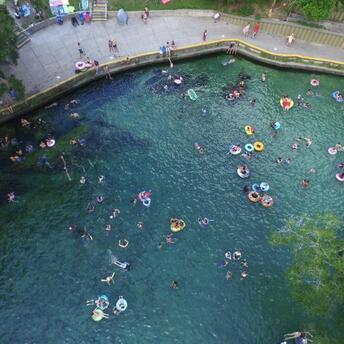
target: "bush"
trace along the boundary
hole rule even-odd
[[[9,86],[10,90],[12,88],[16,91],[17,95],[17,100],[20,100],[24,98],[25,94],[25,88],[21,81],[16,79],[14,76],[15,75],[11,75],[9,79],[8,78]]]
[[[249,5],[245,5],[245,6],[238,8],[235,10],[233,12],[238,15],[243,16],[250,16],[254,14],[254,9],[253,7]]]

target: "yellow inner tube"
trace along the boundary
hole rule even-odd
[[[182,231],[185,227],[186,225],[184,221],[183,220],[179,220],[173,219],[174,220],[171,224],[170,228],[172,232],[177,232]]]
[[[256,203],[254,202],[258,202],[262,199],[261,198],[258,192],[252,191],[250,193],[249,191],[248,197],[250,201]]]
[[[291,109],[294,105],[294,101],[290,98],[288,98],[288,99],[290,103],[290,104],[288,108],[289,109]],[[286,108],[283,106],[283,100],[285,99],[281,98],[280,100],[280,104],[282,108]]]
[[[256,141],[253,145],[253,146],[255,150],[255,151],[260,152],[262,152],[265,148],[263,143],[259,141]]]
[[[248,125],[246,126],[245,127],[245,131],[248,136],[250,136],[254,134],[254,128]]]

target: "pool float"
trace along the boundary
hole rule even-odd
[[[253,126],[246,125],[248,126],[244,126],[246,127],[244,128],[247,135],[250,136],[254,134],[255,132],[255,128],[251,127]]]
[[[280,100],[280,104],[283,109],[288,110],[292,108],[294,104],[294,101],[290,98],[281,98]]]
[[[100,296],[99,296],[97,300],[96,299],[95,303],[98,309],[102,310],[102,311],[108,308],[109,304],[109,301],[107,296],[106,295],[102,295]]]
[[[272,207],[273,203],[273,199],[272,196],[268,195],[264,195],[261,199],[260,202],[263,206],[267,208]]]
[[[175,79],[174,82],[176,85],[180,85],[181,84],[183,79],[181,78],[177,79]]]
[[[256,192],[259,192],[260,190],[260,185],[256,183],[255,182],[252,186],[252,190]]]
[[[193,100],[193,101],[197,99],[198,97],[196,93],[193,89],[189,89],[187,92],[187,93],[191,100]]]
[[[241,145],[231,145],[230,148],[229,152],[233,155],[235,155],[240,154],[242,150],[240,146]]]
[[[124,312],[127,308],[127,301],[122,297],[124,296],[119,296],[119,298],[116,303],[116,309],[120,312]]]
[[[115,258],[112,261],[112,262],[115,266],[116,264],[116,266],[128,271],[131,269],[131,264],[127,262],[121,262]]]
[[[244,178],[248,178],[250,174],[249,170],[247,167],[244,173],[242,170],[243,165],[239,165],[237,169],[237,175],[238,173],[239,177]]]
[[[85,69],[86,67],[86,63],[82,61],[77,61],[79,62],[76,62],[75,67],[77,70],[81,70],[80,71]]]
[[[275,122],[272,124],[272,128],[275,130],[279,130],[281,127],[281,126],[280,122]]]
[[[226,259],[231,260],[232,258],[231,254],[229,251],[224,254],[224,255]]]
[[[203,227],[205,227],[209,225],[210,221],[207,217],[202,218],[204,219],[200,218],[198,218],[198,223]]]
[[[97,309],[93,310],[92,318],[93,320],[99,322],[97,321],[101,321],[104,317],[105,318],[103,311],[101,309],[95,308]]]
[[[48,139],[50,140],[46,140],[46,143],[47,147],[53,147],[55,144],[56,143],[54,139]]]
[[[232,256],[234,260],[240,260],[242,255],[240,251],[235,251]]]
[[[337,97],[340,93],[339,91],[335,91],[332,93],[332,97],[336,100],[334,101],[340,102],[340,103],[344,101],[344,100],[343,96],[341,99],[337,99]]]
[[[145,198],[142,202],[145,207],[149,207],[151,203],[151,198]]]
[[[268,188],[270,188],[268,183],[264,182],[263,181],[260,185],[260,187],[261,191],[266,192],[270,189]]]
[[[248,193],[248,198],[251,202],[255,203],[260,201],[261,197],[259,193],[255,191],[252,191]]]
[[[123,248],[127,248],[129,244],[129,241],[125,239],[121,240],[119,240],[119,244],[118,242],[119,247]]]
[[[171,1],[169,0],[161,0],[161,3],[165,5],[169,3]]]
[[[265,148],[263,143],[259,141],[257,141],[253,144],[255,151],[260,152],[264,151],[264,147]]]
[[[318,86],[319,86],[320,82],[319,80],[315,79],[311,79],[310,82],[311,86],[315,87]]]
[[[341,182],[344,182],[344,173],[337,173],[336,175],[336,179]]]
[[[183,220],[175,219],[171,219],[171,224],[170,228],[172,232],[178,232],[182,231],[185,227],[186,225],[184,221]]]
[[[328,149],[328,153],[331,155],[333,155],[337,154],[337,149],[334,147],[329,147]]]
[[[248,152],[252,152],[254,149],[253,145],[248,143],[248,144],[245,145],[245,150]]]
[[[138,197],[141,202],[143,202],[145,199],[150,198],[151,194],[151,192],[147,191],[143,191],[139,193]]]

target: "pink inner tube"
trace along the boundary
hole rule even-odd
[[[175,84],[179,85],[183,82],[179,79],[175,79],[174,82]]]
[[[55,140],[53,139],[48,140],[46,141],[46,145],[49,147],[53,147],[55,144]]]
[[[320,81],[316,79],[312,79],[310,82],[311,85],[315,87],[315,86],[319,86],[320,82]]]
[[[336,175],[336,179],[341,182],[344,182],[344,173],[337,173]]]
[[[78,61],[75,65],[75,68],[78,70],[82,70],[86,68],[86,64],[83,62],[82,61]]]
[[[335,155],[337,153],[337,149],[334,147],[329,147],[328,149],[328,153],[331,155]]]

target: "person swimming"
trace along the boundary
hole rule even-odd
[[[103,183],[105,179],[106,178],[102,175],[101,175],[99,176],[98,177],[98,183]]]
[[[86,206],[86,210],[88,213],[92,213],[95,209],[94,205],[92,203],[88,203],[87,208]]]
[[[249,185],[245,185],[243,189],[243,190],[245,193],[249,193],[251,191],[251,187]]]
[[[113,281],[115,274],[115,272],[113,272],[112,275],[106,277],[105,279],[101,279],[101,282],[104,282],[108,284],[109,285],[114,283],[114,279]]]
[[[16,197],[15,192],[9,192],[7,195],[8,202],[11,203],[15,202],[16,201]]]
[[[137,227],[142,230],[143,230],[144,226],[144,223],[141,221],[140,220],[137,224]]]
[[[276,163],[281,164],[283,161],[282,157],[278,157],[276,160]]]
[[[106,231],[110,231],[111,229],[111,224],[106,224],[104,227],[104,228]]]
[[[235,251],[233,254],[233,260],[240,260],[240,259],[242,255],[240,251]]]
[[[112,215],[109,217],[112,219],[116,218],[120,213],[120,210],[116,208],[114,209],[113,210]]]
[[[202,226],[208,226],[210,222],[210,220],[206,217],[202,218],[198,218],[198,223]]]
[[[233,275],[231,271],[227,271],[226,274],[226,278],[227,280],[231,279],[232,275]]]
[[[231,252],[227,251],[227,253],[226,251],[224,255],[226,259],[231,260],[232,258]]]
[[[310,182],[309,180],[305,179],[303,179],[301,183],[301,185],[303,188],[307,188],[309,186]]]
[[[172,284],[169,286],[173,289],[177,289],[178,287],[178,282],[174,280],[170,283]]]
[[[81,176],[80,179],[80,184],[85,184],[86,182],[86,177],[85,176]]]

